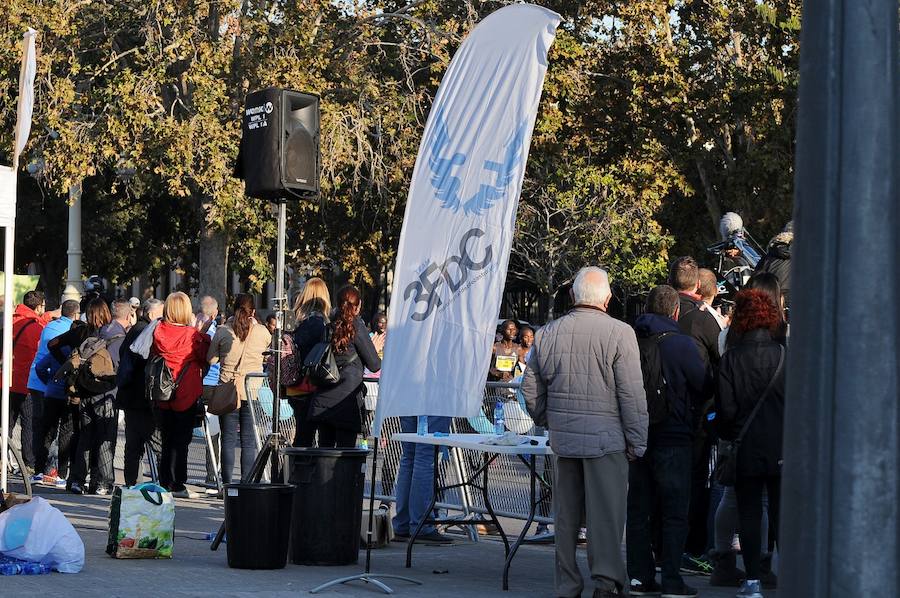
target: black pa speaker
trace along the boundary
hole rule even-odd
[[[305,196],[313,196],[319,194],[319,96],[276,88],[267,89],[247,94],[242,122],[242,137],[234,176],[245,180],[247,196],[269,200]]]

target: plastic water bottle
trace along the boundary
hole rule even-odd
[[[29,562],[20,564],[20,574],[25,575],[41,575],[50,573],[50,566],[40,563]]]
[[[499,436],[505,435],[506,430],[504,412],[504,405],[502,400],[498,399],[495,405],[494,414],[494,433]]]
[[[357,435],[356,448],[361,449],[368,450],[368,439],[363,435]]]
[[[427,416],[418,416],[417,425],[417,434],[424,437],[428,432],[428,423]]]

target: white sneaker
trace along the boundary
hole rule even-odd
[[[177,498],[190,499],[199,499],[201,495],[186,488],[179,491],[172,492],[172,496]]]
[[[761,585],[759,580],[745,580],[735,598],[764,598],[761,589]]]

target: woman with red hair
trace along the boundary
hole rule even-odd
[[[718,393],[716,401],[716,419],[719,436],[726,440],[734,440],[744,432],[737,455],[735,488],[740,520],[740,534],[746,572],[746,579],[737,596],[741,598],[762,598],[760,587],[760,572],[762,497],[764,487],[768,495],[769,515],[777,530],[781,470],[785,388],[784,367],[784,348],[772,338],[781,322],[779,309],[766,293],[757,289],[748,289],[737,294],[731,327],[739,341],[722,356],[718,377]]]

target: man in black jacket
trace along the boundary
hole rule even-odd
[[[158,299],[151,298],[144,301],[142,318],[130,329],[121,344],[119,355],[119,367],[117,371],[117,392],[115,400],[116,409],[124,409],[125,427],[124,474],[126,486],[134,486],[137,482],[144,450],[145,443],[149,443],[158,462],[161,449],[161,442],[152,407],[145,394],[144,369],[147,361],[130,350],[131,345],[151,322],[162,316],[164,302]]]
[[[719,363],[718,340],[720,327],[699,294],[700,282],[699,268],[695,259],[689,256],[684,256],[676,259],[671,266],[669,274],[669,283],[679,294],[680,308],[679,327],[683,333],[693,338],[696,343],[705,362],[714,369]]]
[[[698,591],[685,584],[679,572],[687,533],[692,480],[692,447],[695,429],[694,411],[701,407],[712,394],[712,379],[695,344],[690,337],[679,331],[679,296],[673,287],[662,285],[651,290],[647,300],[647,312],[636,319],[635,328],[642,354],[658,358],[642,359],[642,369],[658,367],[658,372],[644,372],[645,380],[658,380],[661,372],[663,382],[662,395],[663,410],[652,409],[646,454],[630,463],[626,535],[628,576],[632,579],[631,596],[659,595],[660,589],[663,596],[696,596]],[[661,544],[656,560],[662,569],[662,587],[656,585],[654,557],[651,548],[651,518],[656,504],[660,504]],[[658,389],[646,388],[648,403],[661,401],[655,395]]]
[[[719,325],[698,293],[700,285],[699,267],[695,259],[689,256],[678,257],[672,264],[669,273],[669,283],[679,294],[679,313],[678,324],[681,331],[693,339],[710,374],[714,376],[720,358],[718,348]],[[694,414],[695,432],[693,443],[692,488],[689,520],[690,524],[683,569],[692,573],[709,574],[713,567],[704,556],[711,545],[707,527],[710,497],[709,486],[709,462],[712,444],[712,440],[703,428],[708,408],[698,408]],[[711,409],[711,400],[706,403]]]

